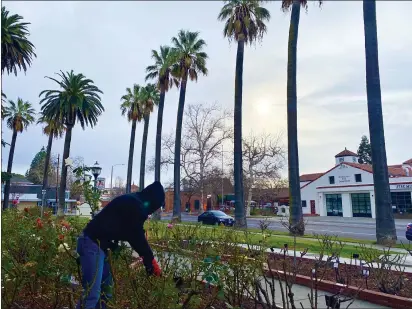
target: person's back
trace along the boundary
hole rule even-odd
[[[111,297],[111,295],[100,295],[102,286],[109,286],[113,284],[110,270],[110,266],[107,260],[107,249],[116,250],[117,246],[117,241],[127,241],[143,260],[144,265],[148,273],[160,276],[161,272],[145,236],[143,225],[148,216],[164,205],[165,197],[163,186],[159,182],[155,182],[138,193],[125,194],[114,199],[107,205],[88,223],[83,232],[83,234],[78,237],[77,248],[82,269],[82,282],[84,290],[83,303],[85,309],[94,308],[99,301],[107,302]],[[77,307],[80,308],[80,301]]]
[[[137,233],[137,229],[140,229],[143,225],[148,216],[148,212],[143,207],[143,202],[140,198],[138,193],[130,193],[115,198],[94,217],[88,224],[84,230],[84,234],[91,238],[92,240],[100,242],[100,247],[104,250],[111,248],[111,243],[114,241],[129,241],[135,236],[134,233]]]

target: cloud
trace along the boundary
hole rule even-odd
[[[106,110],[95,129],[82,130],[78,125],[74,129],[71,150],[71,156],[83,156],[86,164],[93,164],[97,159],[103,168],[102,175],[109,178],[112,164],[127,163],[130,138],[130,125],[120,113],[119,104],[126,87],[144,83],[144,68],[151,63],[150,50],[159,48],[160,44],[168,44],[179,29],[198,30],[207,43],[209,73],[207,77],[200,76],[198,83],[190,82],[187,89],[186,104],[202,102],[217,102],[226,107],[233,108],[236,43],[229,44],[222,34],[223,24],[217,21],[217,15],[222,4],[218,1],[168,2],[68,2],[5,2],[5,6],[14,13],[19,13],[30,23],[31,39],[36,47],[37,56],[27,74],[4,76],[2,86],[9,99],[20,97],[33,103],[36,109],[40,109],[38,96],[41,90],[54,88],[56,84],[44,78],[60,70],[82,72],[104,91],[103,102]],[[362,134],[368,134],[368,126],[366,98],[362,2],[325,2],[322,9],[310,4],[307,15],[302,10],[298,46],[298,120],[300,167],[301,173],[324,171],[334,164],[333,156],[345,147],[355,152]],[[410,52],[412,45],[410,38],[412,2],[379,2],[377,6],[381,84],[388,162],[396,164],[412,156],[412,144],[404,142],[410,139],[412,93]],[[282,13],[278,2],[272,2],[267,5],[272,15],[267,34],[260,43],[245,49],[243,100],[243,131],[286,132],[286,77],[288,32],[290,15]],[[48,142],[38,126],[33,126],[18,136],[13,170],[24,174],[36,152]],[[173,88],[166,96],[163,133],[174,131],[179,92]],[[143,125],[139,123],[136,134],[133,179],[138,183],[141,140]],[[147,159],[153,158],[157,115],[155,110],[150,126]],[[53,152],[62,154],[64,140],[56,140],[53,146]],[[114,176],[126,177],[126,166],[116,166]],[[7,166],[8,151],[7,147],[2,154],[2,168]],[[5,141],[11,140],[11,132],[2,124]],[[172,168],[161,177],[166,180],[172,179]],[[146,182],[153,181],[153,174],[147,174]]]

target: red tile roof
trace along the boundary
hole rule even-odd
[[[327,171],[323,173],[304,174],[300,176],[300,181],[303,182],[310,182],[301,187],[301,190],[304,186],[305,187],[322,176],[326,174],[337,167],[341,165],[339,164],[335,166]],[[401,167],[403,166],[399,164],[397,165],[392,165],[388,166],[389,177],[407,177],[406,171]],[[373,173],[372,165],[348,162],[342,162],[341,164],[345,164],[354,167],[370,173]],[[409,160],[405,162],[409,162],[411,160]]]
[[[404,164],[412,164],[412,158],[408,160],[404,162],[402,163]]]
[[[349,156],[357,156],[357,154],[351,151],[350,151],[345,148],[346,149],[342,151],[336,155],[335,154],[335,158]]]
[[[131,186],[131,192],[138,192],[139,190],[139,186],[135,185],[133,181],[133,184]]]
[[[372,173],[372,166],[368,164],[355,163],[349,162],[342,162],[342,163],[365,171],[368,172]]]
[[[318,178],[324,174],[325,173],[313,173],[311,174],[304,174],[300,176],[300,181],[303,182],[312,181]]]
[[[399,165],[390,165],[392,166],[388,166],[388,172],[390,177],[405,177],[407,176],[405,170]],[[371,173],[373,172],[372,165],[366,164],[353,163],[349,162],[342,163]]]

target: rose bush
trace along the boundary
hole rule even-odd
[[[149,238],[162,269],[162,278],[147,277],[144,267],[130,248],[126,247],[117,255],[109,253],[108,258],[113,272],[114,282],[112,289],[113,299],[109,304],[109,308],[209,308],[212,304],[216,308],[226,308],[228,304],[239,305],[240,295],[239,282],[246,283],[246,277],[256,273],[251,264],[246,262],[244,249],[240,254],[240,248],[236,244],[237,233],[227,233],[224,228],[211,229],[207,235],[199,236],[203,232],[196,226],[184,229],[176,225],[167,227],[161,223],[151,223],[147,229]],[[4,212],[2,218],[2,308],[74,308],[83,290],[78,284],[81,280],[80,268],[77,262],[76,244],[77,238],[87,222],[84,218],[73,217],[58,219],[46,211],[41,219],[39,209],[27,209],[20,211],[11,209]],[[237,292],[236,301],[232,296]]]
[[[124,243],[120,252],[109,252],[108,257],[115,283],[110,289],[113,297],[107,308],[120,309],[150,309],[155,308],[186,309],[254,308],[275,309],[274,282],[263,282],[262,278],[267,272],[267,265],[274,264],[269,259],[267,237],[262,237],[258,246],[253,240],[253,235],[248,232],[225,227],[204,228],[199,225],[166,224],[162,222],[147,222],[146,227],[147,236],[162,270],[162,277],[148,277],[140,258]],[[45,211],[43,218],[39,218],[40,212],[36,209],[26,209],[22,211],[11,209],[2,213],[2,308],[52,309],[74,308],[82,293],[80,267],[77,262],[76,241],[89,219],[75,217],[57,218]],[[278,268],[292,274],[297,272],[288,256],[284,255],[277,263]],[[276,300],[277,304],[293,297],[293,282],[288,282],[288,289],[282,290],[282,300]],[[336,256],[334,241],[328,240],[325,244],[325,255]],[[266,293],[263,289],[262,283],[266,285]],[[322,263],[321,268],[327,267],[326,263]]]

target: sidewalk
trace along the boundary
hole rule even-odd
[[[377,221],[373,218],[368,218],[346,217],[332,217],[310,216],[304,217],[303,219],[311,224],[315,224],[332,223],[338,223],[343,224],[341,223],[352,224],[371,224],[375,225]],[[246,218],[253,219],[259,219],[261,220],[266,219],[269,221],[281,222],[283,220],[288,220],[288,217],[276,216],[271,217],[265,216],[250,216]],[[395,219],[395,225],[397,226],[404,227],[406,230],[406,225],[412,221],[412,219]]]

